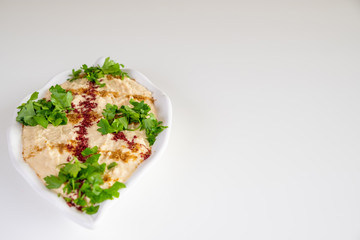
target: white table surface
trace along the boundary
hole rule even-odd
[[[359,157],[360,131],[360,70],[360,2],[355,0],[255,1],[222,1],[90,1],[0,1],[0,41],[1,117],[0,220],[0,239],[251,239],[327,239],[360,239],[360,161]],[[170,96],[174,110],[171,140],[163,157],[105,218],[104,222],[95,230],[84,229],[57,213],[50,204],[37,195],[11,165],[8,154],[5,134],[12,113],[24,96],[38,89],[57,73],[86,63],[91,64],[100,56],[110,56],[127,66],[141,71]]]

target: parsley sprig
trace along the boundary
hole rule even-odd
[[[89,67],[85,64],[83,64],[81,68],[77,70],[73,69],[72,74],[68,75],[71,77],[67,80],[69,81],[73,81],[80,78],[84,77],[86,78],[91,82],[93,82],[101,87],[105,87],[105,84],[100,82],[99,79],[103,77],[107,74],[114,76],[121,77],[119,78],[124,79],[124,76],[129,77],[127,73],[121,70],[121,68],[125,68],[123,64],[116,63],[108,57],[109,58],[106,58],[104,63],[102,67],[98,66],[100,65]]]
[[[88,214],[94,214],[98,211],[100,203],[106,200],[110,200],[114,198],[118,198],[119,194],[118,190],[126,187],[124,183],[116,182],[109,188],[105,189],[101,187],[104,183],[103,177],[106,167],[106,163],[99,164],[98,162],[100,155],[98,153],[98,147],[96,146],[92,148],[86,148],[82,153],[83,156],[88,157],[84,163],[81,163],[75,156],[71,162],[62,164],[58,176],[51,175],[44,178],[48,189],[57,189],[64,185],[63,192],[67,194],[72,194],[77,197],[64,197],[65,201],[70,202],[80,207],[80,209]],[[118,164],[112,163],[107,166],[109,170]]]
[[[64,89],[59,85],[55,85],[57,86],[52,86],[49,90],[51,93],[51,100],[49,101],[42,99],[35,101],[38,97],[39,92],[34,92],[31,96],[29,100],[17,108],[20,109],[17,114],[16,120],[24,125],[33,126],[40,125],[46,129],[49,123],[55,126],[62,125],[66,125],[68,120],[66,116],[66,111],[72,110],[71,105],[73,98],[72,93]]]
[[[149,105],[143,102],[145,101],[138,102],[130,98],[130,103],[133,107],[122,105],[119,109],[117,105],[107,104],[102,113],[104,117],[97,124],[100,128],[96,129],[103,135],[110,133],[118,133],[119,131],[128,130],[132,131],[138,129],[145,130],[149,144],[153,145],[159,133],[163,131],[167,126],[162,126],[162,121],[158,121],[155,117],[153,113],[148,113],[151,109]],[[128,128],[131,123],[139,124],[136,128]]]

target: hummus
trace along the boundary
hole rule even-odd
[[[35,126],[23,126],[23,158],[36,173],[39,178],[45,183],[44,178],[50,175],[58,176],[59,170],[58,165],[69,162],[75,156],[81,160],[81,152],[87,147],[92,147],[97,146],[101,155],[99,159],[100,164],[104,163],[109,164],[113,162],[118,164],[109,170],[105,169],[103,188],[108,188],[117,181],[122,182],[126,182],[140,163],[150,156],[151,152],[151,148],[146,138],[145,130],[123,131],[116,134],[110,134],[102,135],[98,130],[97,122],[103,117],[102,112],[107,104],[114,104],[118,106],[125,105],[130,105],[128,100],[133,99],[139,101],[143,101],[151,107],[151,112],[156,115],[153,98],[151,92],[134,80],[126,77],[122,80],[106,74],[99,82],[105,83],[105,87],[99,87],[84,78],[75,80],[71,82],[67,81],[60,86],[66,90],[72,92],[73,96],[72,106],[73,110],[67,113],[68,122],[66,125],[54,126],[50,124],[45,128],[39,125]],[[52,189],[64,197],[67,195],[60,189]],[[50,100],[50,92],[47,92],[45,99]]]

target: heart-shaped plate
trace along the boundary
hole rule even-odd
[[[35,191],[54,205],[60,211],[73,221],[87,228],[93,228],[100,223],[105,213],[112,205],[117,203],[119,199],[109,200],[101,203],[99,210],[95,215],[89,215],[79,211],[74,208],[70,208],[63,199],[58,197],[55,193],[46,188],[37,176],[34,170],[23,160],[22,153],[22,125],[16,121],[17,109],[14,109],[13,120],[8,130],[7,134],[10,157],[13,164],[18,171]],[[152,153],[150,157],[141,164],[126,183],[126,188],[120,190],[120,197],[123,197],[125,192],[132,188],[145,172],[163,153],[167,145],[170,135],[172,115],[172,106],[169,97],[157,87],[145,76],[141,73],[133,69],[125,68],[124,71],[128,73],[131,78],[136,79],[137,82],[151,91],[154,98],[159,120],[163,121],[168,128],[159,134],[155,143],[152,147]],[[52,78],[46,85],[39,90],[39,98],[43,97],[45,93],[51,86],[62,83],[66,81],[71,72],[70,70],[61,73]],[[94,64],[102,66],[106,58],[101,57]],[[31,94],[28,94],[18,105],[24,103],[29,99]]]

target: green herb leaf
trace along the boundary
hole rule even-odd
[[[99,208],[99,205],[95,206],[92,206],[83,208],[83,209],[87,214],[91,215],[97,213]]]
[[[51,175],[44,178],[49,189],[53,189],[61,187],[64,183],[63,192],[67,194],[73,194],[72,197],[64,197],[64,200],[77,206],[81,206],[81,209],[88,214],[93,214],[97,212],[99,208],[97,204],[109,199],[112,199],[119,196],[118,189],[125,187],[124,184],[117,182],[107,189],[101,187],[104,183],[103,177],[106,167],[106,163],[99,164],[98,161],[101,154],[95,154],[98,150],[97,146],[91,148],[87,148],[82,152],[83,156],[87,157],[85,163],[81,163],[75,156],[73,161],[62,164],[58,176]],[[109,164],[108,168],[112,166],[113,164]]]
[[[113,162],[111,163],[107,166],[108,171],[109,170],[113,168],[119,164],[115,162]]]
[[[115,182],[110,188],[103,190],[107,193],[113,196],[114,197],[118,198],[119,196],[119,192],[118,192],[121,188],[125,188],[126,187],[125,184],[119,182]]]
[[[98,148],[99,147],[95,146],[92,148],[87,148],[80,153],[84,156],[89,156],[89,155],[97,153],[98,149]]]
[[[95,185],[93,184],[97,184],[100,185],[104,183],[102,178],[102,174],[98,172],[95,172],[91,174],[87,177],[87,179],[89,183]]]
[[[16,119],[19,122],[25,125],[35,126],[37,123],[33,118],[35,115],[36,114],[34,108],[33,103],[30,99],[27,103],[22,105],[19,112],[18,113]]]
[[[35,102],[38,96],[38,92],[34,92],[31,96],[29,100],[25,103],[18,107],[19,111],[16,120],[24,125],[32,126],[40,125],[46,129],[49,123],[53,124],[54,126],[63,125],[67,124],[68,119],[67,119],[65,111],[71,110],[71,102],[73,98],[72,94],[62,88],[58,85],[57,85],[50,88],[51,96],[51,101],[46,101],[45,99],[41,99]]]
[[[145,130],[149,144],[153,145],[155,141],[157,136],[167,127],[162,125],[162,122],[156,119],[153,113],[149,113],[151,110],[150,106],[142,101],[138,102],[130,98],[130,103],[134,107],[123,105],[119,108],[115,105],[107,104],[103,112],[104,119],[101,119],[98,124],[100,128],[96,129],[103,134],[113,133],[117,133],[120,131],[127,130],[132,131],[138,129]],[[138,127],[134,129],[130,129],[128,124],[133,123],[138,124]]]
[[[72,74],[71,74],[68,76],[72,77],[67,80],[71,82],[73,81],[80,78],[80,75],[82,71],[81,69],[76,70],[76,72],[73,68],[72,70]]]
[[[36,122],[40,125],[45,128],[47,128],[48,124],[48,120],[43,116],[39,115],[41,116],[35,116],[33,117]]]
[[[70,91],[67,91],[64,89],[59,85],[54,85],[56,86],[52,86],[49,90],[52,94],[51,97],[51,101],[55,106],[57,108],[61,110],[66,110],[71,109],[71,103],[73,99],[73,97]]]
[[[58,176],[60,177],[53,176],[55,175],[51,175],[44,178],[44,181],[45,179],[47,185],[45,186],[49,189],[56,189],[60,187],[66,180],[66,178],[62,175]]]
[[[127,73],[122,71],[121,68],[122,67],[123,69],[124,65],[123,64],[115,63],[112,59],[111,61],[109,56],[108,58],[106,58],[102,67],[104,74],[108,74],[116,76],[120,76],[121,80],[122,79],[126,76],[127,77],[129,77]]]
[[[66,163],[64,167],[60,170],[60,174],[61,173],[65,175],[68,175],[74,178],[77,177],[78,174],[82,168],[86,168],[87,166],[84,164],[78,161],[78,160],[75,156],[74,159],[74,163]]]
[[[101,127],[97,129],[101,134],[102,132],[102,135],[106,135],[104,134],[115,132],[114,128],[111,126],[110,125],[107,119],[101,119],[97,125],[97,126]]]
[[[91,82],[93,82],[101,87],[105,87],[105,84],[100,82],[99,79],[103,77],[104,77],[105,74],[113,75],[114,76],[119,76],[123,80],[125,76],[129,77],[127,73],[121,70],[121,67],[124,68],[123,64],[116,63],[108,57],[109,58],[106,58],[102,67],[98,66],[99,65],[95,66],[89,67],[85,64],[83,64],[81,68],[75,71],[73,68],[72,73],[72,74],[68,75],[71,77],[67,80],[69,81],[73,81],[80,78],[80,77],[84,77],[86,78]]]
[[[115,105],[110,104],[106,104],[106,108],[104,109],[102,113],[106,120],[107,119],[110,123],[114,119],[116,114],[118,110],[118,107]]]
[[[39,92],[38,94],[38,92],[34,92],[31,96],[29,100],[29,101],[33,101],[37,99],[38,97]]]
[[[81,198],[76,198],[75,200],[74,198],[74,203],[80,206],[86,206],[87,203],[85,199]]]
[[[135,112],[140,113],[142,118],[145,118],[148,113],[151,109],[149,105],[145,103],[143,102],[145,101],[138,102],[134,101],[136,100],[130,99],[130,104],[132,104],[134,106],[133,109]]]
[[[127,117],[125,118],[129,119],[129,123],[139,122],[140,118],[140,114],[133,109],[128,106],[124,105],[122,105],[119,110],[120,113],[122,113],[122,116]]]
[[[117,133],[122,130],[127,129],[128,123],[127,118],[123,117],[115,119],[111,125],[111,126],[114,130]]]
[[[143,124],[141,129],[143,129],[146,131],[147,139],[150,145],[153,145],[159,133],[161,133],[165,128],[166,130],[167,126],[162,126],[162,122],[157,120],[154,115],[155,114],[150,113],[148,118],[144,119],[142,122]]]
[[[55,126],[62,125],[66,125],[68,120],[65,113],[57,110],[53,110],[48,116],[47,119],[49,122]]]
[[[91,164],[93,166],[98,166],[99,164],[98,165],[98,160],[100,156],[100,154],[95,154],[93,155],[86,160],[86,163]]]

